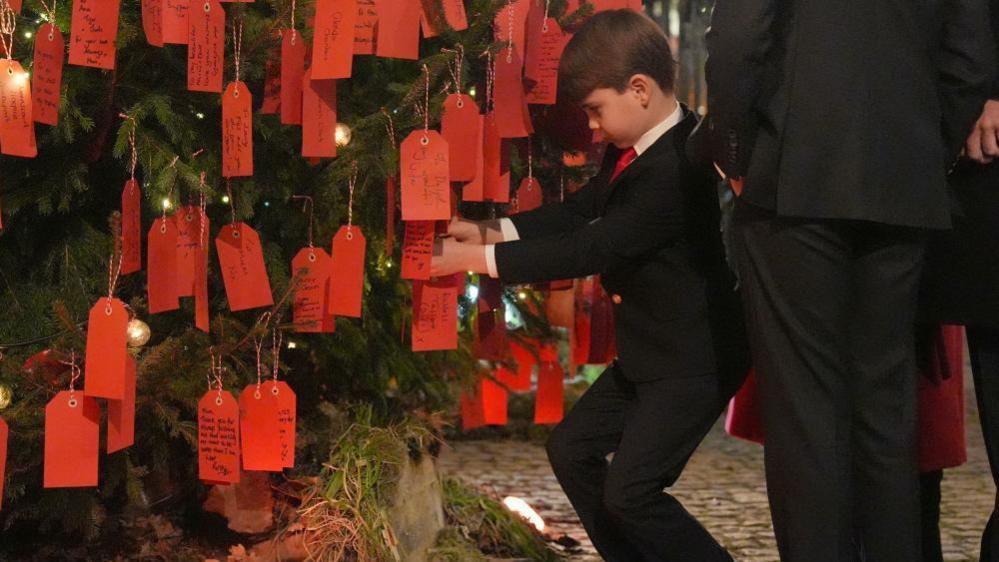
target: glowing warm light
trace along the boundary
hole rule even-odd
[[[545,524],[543,520],[523,499],[515,497],[509,496],[502,500],[505,507],[523,518],[527,522],[535,527],[539,532],[543,532],[545,528]]]
[[[473,86],[469,89],[469,95],[473,98],[477,97],[476,96],[476,88],[477,87]]]
[[[527,293],[522,291],[518,293],[518,298],[521,300],[526,300],[527,298]]]
[[[386,268],[391,268],[393,267],[393,263],[391,260],[387,260],[385,264]]]
[[[164,198],[162,201],[162,207],[165,209],[170,209],[172,205],[170,200],[168,199],[170,198]]]
[[[204,119],[205,115],[201,112],[198,112],[195,114],[198,119]]]
[[[221,201],[226,204],[229,203],[230,199],[226,194],[224,197],[223,195]]]
[[[293,341],[288,341],[287,346],[288,349],[295,349],[297,348],[297,344]]]
[[[28,39],[29,39],[33,36],[32,32],[28,31],[27,30],[24,34],[24,37]]]
[[[338,147],[342,147],[347,145],[351,142],[352,136],[352,132],[349,126],[343,123],[337,123],[335,129],[335,142]]]

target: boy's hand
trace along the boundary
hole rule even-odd
[[[982,113],[966,143],[965,152],[969,158],[982,164],[988,164],[999,156],[999,100],[990,100],[986,102]]]
[[[503,242],[503,233],[498,220],[482,221],[468,221],[454,216],[448,226],[448,235],[452,237],[457,241],[462,243],[483,244],[494,244]]]
[[[477,273],[488,273],[485,254],[485,245],[459,242],[456,238],[440,238],[435,241],[431,265],[431,276],[437,277],[451,275],[458,272],[471,271]]]

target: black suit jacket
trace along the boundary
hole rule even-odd
[[[945,228],[951,225],[945,175],[970,130],[992,78],[994,51],[991,47],[986,0],[717,0],[707,36],[709,56],[706,69],[715,157],[728,176],[745,177],[744,200],[786,216],[863,220],[918,227]]]
[[[725,263],[719,228],[719,208],[713,176],[691,166],[684,156],[684,142],[698,120],[686,107],[684,119],[627,167],[615,181],[608,183],[621,151],[610,146],[600,171],[588,184],[559,204],[553,204],[511,217],[522,240],[496,245],[496,262],[500,279],[512,283],[538,282],[600,274],[603,287],[612,295],[619,365],[627,378],[638,381],[740,371],[747,364],[741,311],[731,275]]]

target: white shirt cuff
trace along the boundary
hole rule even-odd
[[[490,244],[485,246],[484,245],[485,257],[488,275],[493,278],[499,278],[497,267],[495,253],[495,244]]]
[[[501,230],[503,237],[503,241],[506,242],[516,241],[520,239],[519,234],[512,220],[508,218],[501,218],[499,221]]]

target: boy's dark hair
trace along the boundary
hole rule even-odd
[[[644,74],[652,77],[663,91],[670,92],[674,89],[676,64],[673,59],[666,35],[656,23],[646,16],[629,9],[607,10],[596,14],[584,23],[567,45],[562,56],[559,69],[559,96],[569,103],[579,103],[597,88],[613,88],[620,93],[626,89],[628,80],[635,74]]]

